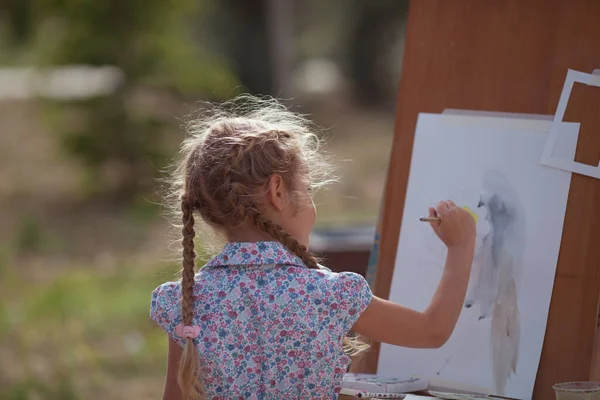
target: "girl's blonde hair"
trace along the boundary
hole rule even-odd
[[[298,199],[299,184],[318,189],[331,181],[331,166],[319,150],[319,140],[315,133],[315,126],[302,116],[291,112],[275,99],[243,95],[217,106],[210,105],[206,116],[191,122],[188,126],[189,137],[184,141],[181,150],[182,161],[177,164],[172,176],[170,196],[173,200],[173,211],[182,223],[181,230],[183,235],[182,314],[184,325],[193,325],[194,303],[193,297],[195,256],[194,245],[194,213],[198,214],[208,225],[224,232],[246,224],[268,234],[302,259],[308,268],[319,268],[317,260],[308,249],[260,212],[256,199],[262,186],[276,173],[281,176],[293,199]],[[187,339],[179,369],[178,380],[185,398],[196,399],[204,398],[204,389],[201,383],[199,356],[192,339]],[[344,350],[350,355],[355,355],[369,347],[356,337],[345,337]]]

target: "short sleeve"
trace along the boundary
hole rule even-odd
[[[319,268],[320,269],[328,272],[332,272],[331,269],[330,269],[327,267],[323,265],[319,264],[317,264]]]
[[[364,277],[356,273],[350,272],[342,272],[337,274],[336,280],[334,286],[334,293],[338,302],[339,316],[343,333],[346,334],[351,328],[371,302],[373,295],[367,282]]]
[[[181,294],[180,285],[174,282],[169,282],[161,285],[154,290],[151,297],[150,315],[151,319],[157,323],[168,335],[172,339],[183,347],[185,343],[175,332],[175,327],[182,322],[180,303]]]

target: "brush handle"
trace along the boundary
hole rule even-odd
[[[422,222],[439,222],[442,220],[438,217],[421,217],[419,220]]]
[[[422,222],[437,222],[438,224],[442,220],[438,217],[422,217],[418,219]],[[468,212],[474,219],[476,223],[478,219],[479,218],[477,214],[472,211],[469,207],[465,206],[461,207],[461,208]]]

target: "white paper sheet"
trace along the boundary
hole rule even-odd
[[[550,122],[545,120],[546,129],[531,129],[531,124],[493,123],[498,118],[490,118],[487,123],[477,116],[477,124],[444,123],[446,116],[431,114],[420,114],[417,124],[402,225],[390,295],[390,300],[421,311],[429,305],[442,273],[446,250],[427,223],[419,222],[419,217],[426,215],[428,206],[435,205],[439,200],[452,199],[460,206],[467,205],[480,216],[477,226],[477,252],[469,287],[468,300],[474,303],[468,308],[464,307],[453,335],[442,348],[429,350],[404,348],[383,344],[380,351],[378,373],[429,378],[434,377],[488,389],[492,393],[500,394],[494,383],[492,342],[498,343],[497,335],[492,341],[492,318],[497,326],[507,325],[506,321],[493,317],[497,303],[506,308],[506,297],[515,299],[520,317],[511,321],[513,343],[503,355],[517,354],[516,371],[503,386],[505,396],[526,399],[531,397],[540,358],[553,285],[571,176],[569,172],[540,165],[539,160],[545,143]],[[561,135],[567,155],[574,156],[577,139],[577,124],[563,124]],[[482,251],[491,246],[497,250],[496,257],[499,261],[491,264],[492,257],[481,257]],[[509,222],[499,212],[498,204],[510,211],[511,218]],[[489,273],[491,266],[506,273],[490,277]],[[501,367],[513,361],[496,359],[496,364]],[[493,299],[491,293],[502,293],[503,300]],[[515,260],[510,268],[505,266],[505,259]],[[490,178],[491,183],[483,182],[483,176]],[[492,215],[496,225],[486,218]],[[515,335],[515,325],[521,329]],[[497,236],[487,236],[491,232]]]
[[[589,165],[574,161],[575,154],[569,157],[557,153],[557,149],[563,149],[561,144],[562,122],[569,100],[573,85],[577,82],[592,86],[600,87],[600,75],[596,75],[596,69],[593,74],[588,74],[581,72],[572,70],[568,70],[568,72],[557,108],[541,158],[542,165],[549,166],[584,175],[600,179],[600,162],[598,166]]]

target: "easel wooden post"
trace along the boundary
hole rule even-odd
[[[568,68],[591,73],[600,63],[600,2],[596,0],[502,0],[491,2],[476,0],[412,0],[409,12],[402,75],[400,83],[396,115],[396,124],[382,214],[380,247],[374,294],[388,299],[400,228],[416,120],[419,112],[441,112],[446,108],[540,114],[554,114]],[[541,400],[554,399],[553,384],[558,382],[589,379],[592,372],[592,360],[596,338],[600,279],[600,180],[578,175],[573,175],[545,339],[533,397]],[[585,121],[580,130],[576,160],[597,165],[600,154],[600,95],[583,87],[574,87],[565,120]],[[379,348],[376,342],[367,357],[351,370],[359,372],[376,372]]]

